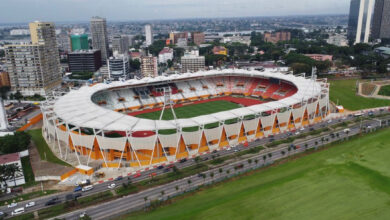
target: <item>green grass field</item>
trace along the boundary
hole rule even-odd
[[[176,108],[175,109],[175,113],[178,118],[190,118],[198,116],[210,114],[218,112],[230,110],[242,107],[238,104],[227,101],[212,101],[204,103],[197,104],[193,104]],[[160,115],[161,115],[161,111],[157,111],[155,112],[146,113],[135,116],[136,117],[155,120],[159,119]],[[174,119],[171,109],[166,109],[162,118],[164,120],[170,120]]]
[[[377,94],[385,96],[390,96],[390,85],[385,85],[387,86],[382,86],[380,89],[379,93]]]
[[[40,129],[36,129],[34,130],[30,130],[26,132],[31,135],[32,140],[36,146],[38,150],[40,157],[42,160],[46,160],[49,162],[55,163],[66,166],[70,166],[70,165],[56,157],[52,151],[50,149],[46,142],[42,136],[42,130]]]
[[[376,107],[389,106],[390,104],[390,100],[383,100],[371,98],[366,98],[356,95],[356,80],[330,80],[330,100],[337,104],[337,99],[339,104],[339,105],[343,105],[345,109],[352,110],[357,110]]]
[[[274,167],[215,186],[195,193],[195,195],[179,199],[173,203],[150,212],[141,212],[130,215],[121,219],[255,219],[386,219],[390,219],[390,168],[390,147],[389,136],[390,130],[388,129],[363,137],[354,138],[347,142],[336,144],[330,148]]]

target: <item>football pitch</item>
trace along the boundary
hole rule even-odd
[[[219,100],[220,101],[212,101],[204,103],[195,104],[191,104],[179,107],[174,109],[177,118],[181,119],[182,118],[190,118],[198,116],[210,114],[234,109],[242,107],[240,105],[232,102]],[[136,115],[135,117],[143,118],[147,119],[158,120],[161,114],[161,111],[155,111],[157,112],[152,112]],[[165,109],[164,114],[161,120],[173,120],[174,118],[171,109]]]
[[[197,192],[193,195],[178,199],[171,204],[162,207],[150,212],[141,211],[120,219],[242,219],[375,219],[390,219],[390,166],[390,140],[389,136],[390,128],[379,132],[362,137],[354,138],[347,142],[334,144],[331,148],[302,157],[277,166],[260,171],[248,176],[241,177],[236,180],[223,183]]]

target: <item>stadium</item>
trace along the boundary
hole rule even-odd
[[[292,131],[303,126],[319,122],[329,114],[329,85],[326,80],[318,80],[314,77],[308,78],[275,69],[266,69],[262,71],[253,71],[237,69],[226,69],[173,75],[87,85],[66,94],[55,94],[41,105],[43,116],[43,136],[57,156],[73,165],[79,165],[91,167],[147,167],[162,163],[168,163],[220,149],[233,147],[240,143],[245,144],[256,139],[283,132]]]

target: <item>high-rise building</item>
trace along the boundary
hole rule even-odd
[[[182,72],[195,72],[206,69],[205,68],[205,57],[203,56],[199,56],[199,52],[198,51],[194,51],[190,53],[184,53],[186,54],[182,57],[181,58]]]
[[[204,32],[192,32],[191,35],[192,41],[194,44],[199,46],[199,45],[204,43],[205,41],[205,36]]]
[[[348,38],[350,41],[354,41],[354,43],[360,43],[362,42],[367,43],[369,40],[371,29],[371,22],[373,7],[373,0],[351,0],[350,7],[348,27]]]
[[[101,51],[102,63],[105,63],[109,56],[109,46],[107,34],[107,29],[106,20],[105,18],[97,17],[92,17],[91,21],[90,28],[92,39],[92,45],[93,49],[96,49]]]
[[[158,76],[158,70],[157,61],[157,57],[149,56],[145,56],[141,58],[141,73],[143,77],[154,77]]]
[[[146,42],[146,46],[150,46],[153,42],[153,35],[152,26],[150,24],[146,24],[148,25],[145,25],[145,32]]]
[[[188,36],[188,32],[171,32],[169,35],[170,43],[173,44],[178,44],[180,42],[186,42],[187,44]]]
[[[54,24],[46,22],[33,22],[29,24],[32,44],[7,45],[5,46],[6,58],[6,63],[10,79],[11,89],[13,92],[20,91],[24,95],[32,95],[37,94],[44,95],[49,91],[60,86],[61,82],[61,69],[57,44]]]
[[[10,82],[9,75],[7,72],[0,72],[0,87],[5,86],[10,86]]]
[[[112,50],[113,52],[116,51],[120,53],[121,54],[128,54],[129,46],[129,37],[125,35],[117,35],[113,37],[112,42]]]
[[[69,71],[73,73],[94,72],[98,71],[99,69],[102,65],[101,58],[101,54],[99,50],[95,50],[91,49],[93,50],[82,50],[74,51],[68,54],[68,59]]]
[[[375,39],[390,39],[390,0],[376,0],[375,2],[375,6],[373,19],[372,28],[372,37]]]
[[[86,34],[75,34],[77,35],[72,35],[70,36],[71,42],[71,49],[72,51],[83,50],[88,50],[89,48],[88,35]]]
[[[123,79],[127,79],[129,77],[130,73],[129,56],[126,54],[120,54],[116,52],[114,52],[114,55],[108,59],[107,63],[108,67],[109,78],[112,79],[117,80],[121,78]]]

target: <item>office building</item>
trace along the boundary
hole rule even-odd
[[[157,61],[157,57],[149,56],[143,56],[141,59],[141,73],[143,77],[154,77],[158,76],[158,70]]]
[[[188,32],[171,32],[169,35],[170,44],[177,44],[179,43],[184,44],[185,41],[185,45],[187,43],[188,39]]]
[[[126,54],[120,54],[114,51],[114,55],[108,59],[107,63],[109,76],[110,79],[118,80],[119,79],[126,79],[129,77],[130,73],[129,56]]]
[[[205,34],[202,32],[192,32],[191,34],[191,38],[193,43],[198,46],[204,43],[205,41]]]
[[[150,46],[153,42],[153,35],[152,26],[150,24],[146,24],[148,25],[145,25],[145,32],[146,42],[146,46]]]
[[[121,54],[128,54],[129,46],[129,37],[125,35],[117,35],[113,37],[112,42],[112,51],[114,52],[116,51]]]
[[[170,60],[172,61],[173,59],[173,49],[168,47],[166,47],[162,49],[159,53],[158,59],[158,63],[167,63],[169,59]]]
[[[82,50],[74,51],[68,54],[68,57],[69,71],[73,73],[77,73],[94,72],[98,71],[99,69],[102,65],[101,58],[101,54],[99,50],[95,50],[91,49],[92,50]]]
[[[363,43],[361,42],[367,43],[369,40],[371,29],[371,22],[373,7],[373,0],[351,0],[350,7],[348,27],[348,39],[356,44],[357,43]]]
[[[86,34],[79,34],[75,35],[71,35],[70,37],[71,41],[70,40],[71,46],[71,51],[84,50],[88,50],[89,48],[88,35]]]
[[[7,72],[0,72],[0,87],[5,86],[10,86],[10,82],[9,75]]]
[[[205,57],[203,56],[199,56],[199,52],[198,51],[194,51],[196,52],[187,53],[182,57],[181,58],[182,72],[195,72],[206,69],[205,68]]]
[[[61,69],[57,44],[54,24],[45,22],[33,22],[29,24],[31,36],[31,44],[6,45],[5,48],[7,69],[9,74],[12,92],[20,91],[24,95],[30,96],[36,94],[44,95],[48,92],[60,86],[61,82]]]
[[[372,37],[375,39],[390,39],[390,0],[376,0],[375,2],[375,6],[373,19],[372,28]]]
[[[106,18],[96,17],[92,17],[90,25],[90,29],[92,38],[92,48],[101,51],[102,63],[105,64],[109,56],[109,46],[107,32]]]
[[[291,40],[291,34],[290,32],[282,31],[278,31],[280,32],[275,32],[271,33],[267,32],[268,33],[264,33],[264,41],[267,42],[273,43],[277,43],[281,41],[287,41]]]

